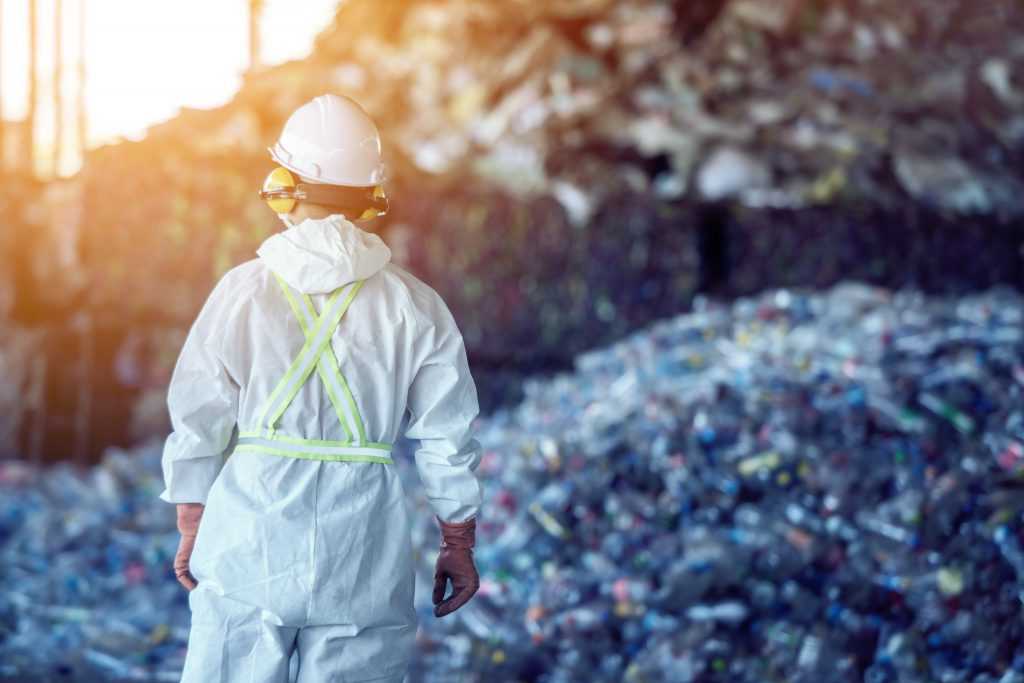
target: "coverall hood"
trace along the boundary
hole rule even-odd
[[[331,292],[353,281],[368,278],[383,268],[391,259],[391,250],[378,235],[363,230],[342,216],[336,214],[323,219],[308,219],[270,237],[258,248],[257,253],[270,269],[278,274],[290,285],[302,293],[315,294]]]

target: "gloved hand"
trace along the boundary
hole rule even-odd
[[[195,588],[197,584],[189,569],[189,564],[200,522],[204,509],[204,505],[199,503],[179,503],[177,507],[177,526],[181,536],[173,564],[175,575],[178,581],[189,591]]]
[[[442,546],[436,565],[433,595],[434,615],[439,618],[447,615],[465,605],[479,588],[479,578],[471,552],[475,542],[475,518],[459,523],[448,523],[438,519],[442,533]],[[453,593],[448,599],[444,599],[448,579],[452,581]]]

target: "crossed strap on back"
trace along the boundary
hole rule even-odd
[[[311,298],[306,294],[298,295],[278,274],[274,274],[305,336],[304,345],[262,407],[257,430],[240,431],[237,451],[249,451],[309,459],[391,463],[389,455],[391,444],[366,441],[364,425],[349,387],[340,370],[331,345],[331,340],[349,306],[365,281],[354,281],[332,292],[321,313],[317,315]],[[347,437],[345,441],[329,441],[300,438],[278,432],[276,426],[282,415],[311,375],[315,368]]]

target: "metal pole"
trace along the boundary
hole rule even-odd
[[[31,463],[38,467],[42,460],[42,450],[47,421],[45,396],[46,382],[46,366],[47,362],[45,353],[37,353],[32,360],[31,386],[28,396],[28,402],[32,416],[32,422],[30,426],[28,453]],[[43,342],[36,349],[45,349],[48,335],[44,328],[41,332]]]
[[[6,170],[6,162],[5,155],[6,147],[5,143],[6,127],[3,117],[2,100],[2,84],[0,84],[0,173]],[[3,13],[3,2],[0,0],[0,34],[2,30],[3,23],[2,19]],[[3,65],[2,52],[3,42],[0,40],[0,73],[2,73],[2,63]]]
[[[78,58],[77,62],[78,80],[77,105],[77,132],[80,156],[83,163],[87,146],[86,80],[86,70],[85,65],[86,59],[85,52],[86,32],[85,28],[86,8],[86,0],[80,0],[79,4],[78,27]]]
[[[60,168],[61,154],[64,144],[64,131],[62,85],[63,78],[62,51],[62,25],[63,13],[62,0],[54,0],[54,55],[53,88],[54,123],[55,127],[54,136],[54,144],[52,156],[52,174],[55,178],[60,176]]]
[[[28,109],[26,120],[24,137],[26,169],[29,176],[35,176],[34,149],[34,134],[38,94],[37,71],[37,15],[38,5],[37,0],[29,0],[29,57],[28,61],[29,81]]]
[[[250,71],[256,70],[260,65],[261,54],[260,37],[260,28],[262,11],[264,3],[263,0],[250,0],[249,7],[249,67]]]
[[[74,455],[76,466],[86,466],[89,457],[92,391],[91,381],[92,375],[93,340],[94,333],[91,316],[88,312],[81,312],[78,318],[76,327],[79,334],[79,363],[77,371],[78,390],[77,394],[74,429],[75,433],[75,450]]]

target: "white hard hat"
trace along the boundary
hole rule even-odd
[[[268,149],[276,162],[293,172],[316,183],[361,187],[372,187],[384,182],[385,176],[380,135],[373,121],[358,103],[347,97],[327,94],[318,96],[295,111],[288,119],[275,145]]]

